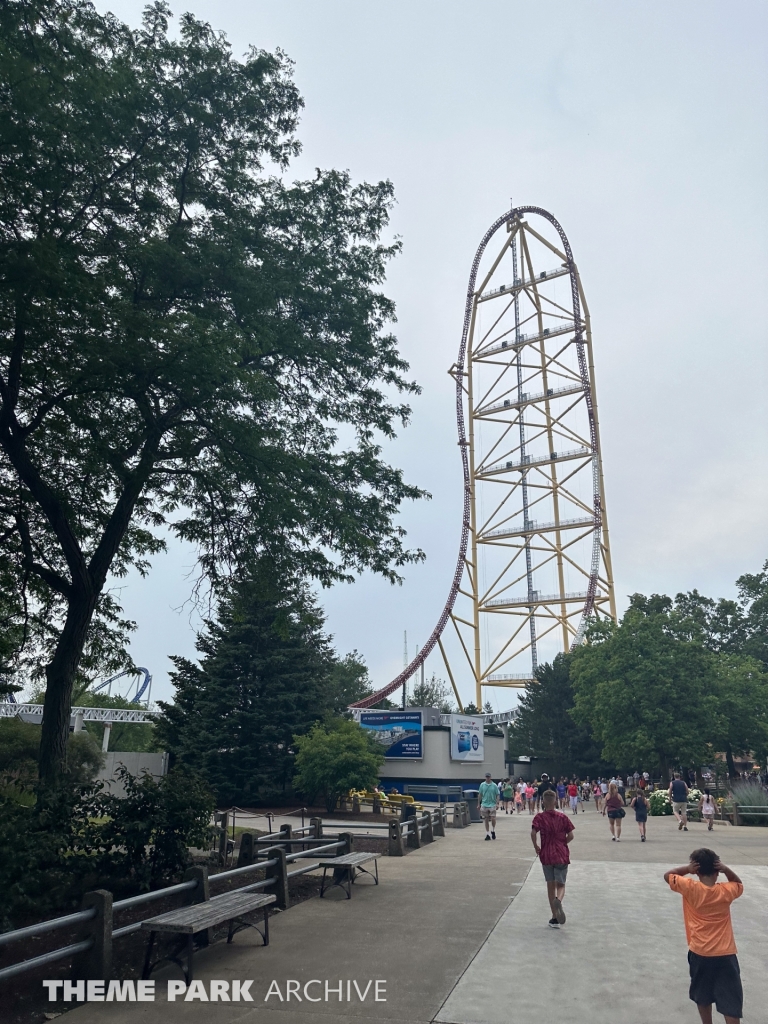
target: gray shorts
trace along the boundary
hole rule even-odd
[[[673,811],[678,814],[682,815],[686,814],[687,810],[687,801],[680,802],[673,802]]]
[[[545,880],[548,882],[555,882],[564,885],[566,881],[569,864],[548,865],[542,864]]]

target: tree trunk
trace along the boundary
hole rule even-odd
[[[40,747],[39,772],[39,784],[41,792],[55,787],[65,769],[67,746],[69,734],[72,693],[78,666],[82,655],[87,634],[96,607],[96,595],[77,594],[70,597],[66,620],[53,657],[46,669],[46,689]]]
[[[666,755],[660,753],[659,758],[659,764],[661,775],[661,779],[665,786],[668,786],[670,781],[669,774],[669,767]]]
[[[730,780],[738,777],[738,773],[736,770],[731,746],[729,743],[726,748],[726,760],[728,771],[728,776]]]

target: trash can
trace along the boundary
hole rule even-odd
[[[464,790],[463,797],[468,805],[470,822],[475,823],[482,822],[479,805],[479,790]]]

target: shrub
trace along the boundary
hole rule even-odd
[[[378,770],[385,760],[381,747],[355,722],[338,719],[325,724],[317,723],[307,735],[295,737],[297,774],[294,779],[294,786],[311,802],[320,794],[323,798],[328,812],[333,811],[340,796],[354,789],[369,789],[378,783]]]
[[[671,802],[667,790],[656,790],[649,796],[650,812],[651,816],[660,816],[669,815],[673,814]]]
[[[734,803],[740,806],[749,806],[758,807],[768,810],[768,794],[762,786],[747,782],[741,782],[733,785],[731,793]],[[743,812],[739,808],[739,816],[744,825],[768,825],[768,816],[761,814],[756,815]]]
[[[0,928],[8,928],[75,908],[86,891],[106,887],[119,897],[155,888],[177,878],[189,862],[189,845],[207,846],[213,802],[211,794],[192,772],[175,770],[159,781],[147,775],[137,779],[123,769],[124,799],[105,793],[102,785],[77,787],[68,782],[46,796],[45,804],[31,807],[0,794],[0,890],[4,897]]]

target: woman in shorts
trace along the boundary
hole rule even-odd
[[[557,784],[556,788],[558,800],[558,806],[561,810],[565,808],[566,802],[566,786],[564,780],[561,778]]]
[[[606,797],[603,804],[603,815],[608,815],[610,828],[612,836],[612,841],[620,841],[621,831],[621,821],[625,814],[623,807],[623,802],[618,792],[618,786],[614,783],[610,783]]]
[[[533,785],[529,782],[526,786],[525,792],[528,809],[530,815],[534,815],[535,808],[536,790]]]
[[[638,790],[630,805],[635,811],[636,822],[638,825],[642,842],[646,842],[646,826],[648,814],[648,802],[642,790]]]
[[[596,808],[599,812],[601,810],[600,803],[602,794],[600,786],[598,782],[595,782],[593,789],[593,795]]]
[[[507,778],[503,781],[502,788],[502,795],[504,802],[506,814],[513,813],[513,789],[511,780]]]
[[[521,813],[523,809],[524,796],[525,790],[525,785],[521,780],[515,788],[515,809],[517,813]]]
[[[708,831],[713,830],[713,824],[716,807],[715,802],[710,793],[708,787],[699,801],[699,809],[703,820],[707,821],[707,827]]]

